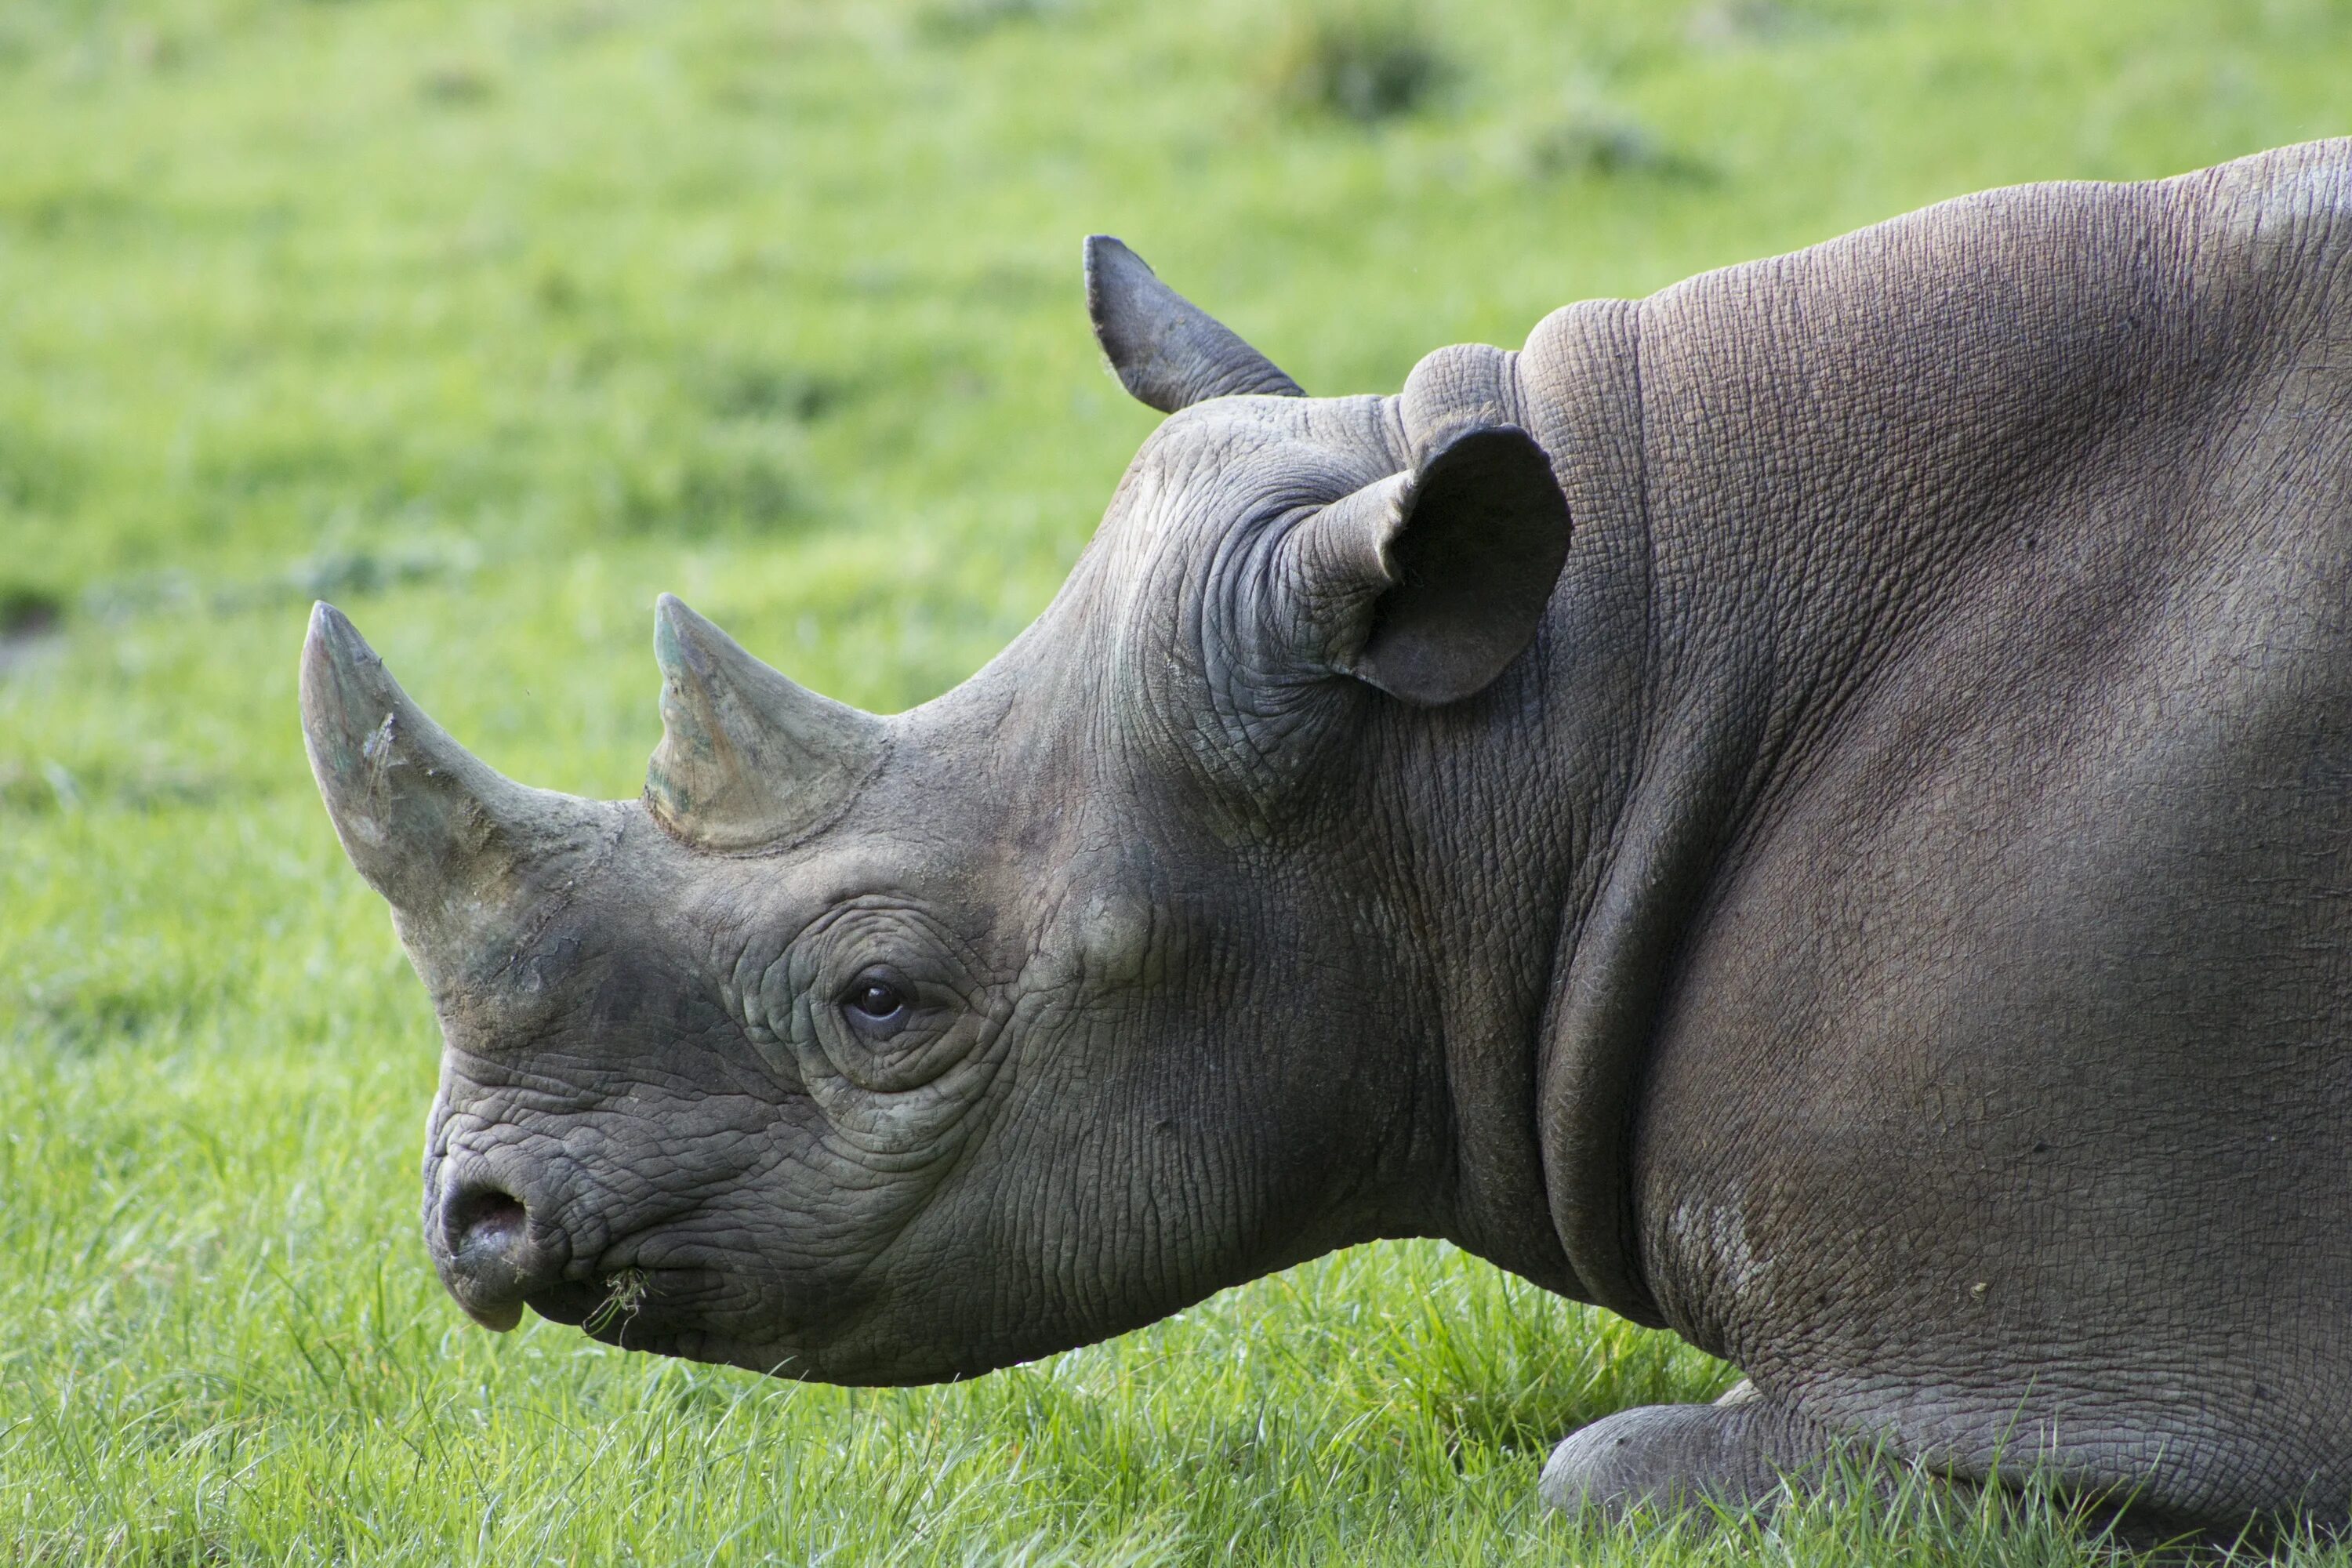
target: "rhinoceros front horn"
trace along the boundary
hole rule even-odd
[[[349,620],[330,605],[315,605],[302,655],[299,696],[306,750],[338,836],[352,863],[396,911],[403,938],[422,962],[436,952],[455,961],[483,944],[525,900],[535,869],[611,837],[610,807],[511,782],[465,750],[409,699]]]
[[[649,808],[676,836],[698,847],[730,852],[776,847],[804,837],[835,817],[880,763],[888,743],[885,721],[807,690],[749,654],[714,626],[671,595],[662,595],[656,607],[656,653],[664,678],[661,702],[664,734],[648,770],[646,795]]]
[[[1113,237],[1097,234],[1085,242],[1085,267],[1088,310],[1099,345],[1127,390],[1139,401],[1170,414],[1208,398],[1241,395],[1304,396],[1300,386],[1245,341],[1162,282],[1141,258]]]

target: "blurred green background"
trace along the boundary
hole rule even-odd
[[[618,1354],[543,1325],[492,1341],[441,1299],[415,1234],[415,1163],[434,1072],[434,1027],[376,901],[341,861],[302,764],[291,677],[309,600],[341,603],[426,706],[498,766],[535,784],[628,795],[657,734],[649,605],[672,588],[804,682],[886,710],[952,685],[1043,606],[1154,416],[1119,393],[1086,332],[1077,242],[1113,231],[1318,394],[1393,390],[1422,353],[1465,339],[1515,344],[1549,309],[1813,241],[1943,196],[2021,179],[2158,176],[2352,126],[2352,2],[1701,0],[1695,4],[1109,4],[1108,0],[467,4],[434,0],[10,0],[0,13],[0,1558],[11,1561],[1410,1561],[1723,1556],[2072,1560],[2091,1549],[2047,1522],[1800,1513],[1761,1535],[1581,1534],[1532,1507],[1548,1440],[1624,1403],[1713,1393],[1724,1369],[1428,1246],[1370,1247],[1223,1297],[1171,1324],[961,1389],[852,1395]]]

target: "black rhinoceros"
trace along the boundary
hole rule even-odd
[[[1542,1480],[1554,1503],[1748,1499],[1855,1440],[1969,1482],[2023,1456],[2182,1524],[2346,1516],[2352,1495],[2352,141],[2293,148],[2155,184],[2041,184],[1956,200],[1811,249],[1549,315],[1519,350],[1437,350],[1394,395],[1315,399],[1107,237],[1088,246],[1088,304],[1126,386],[1163,411],[1059,596],[995,661],[940,699],[884,719],[803,691],[670,598],[656,614],[665,731],[642,800],[594,803],[511,784],[436,729],[331,607],[314,614],[300,683],[310,759],[349,857],[390,904],[447,1042],[425,1167],[426,1240],[450,1292],[493,1329],[532,1310],[646,1349],[829,1382],[901,1383],[964,1376],[1140,1325],[1232,1283],[1369,1237],[1440,1236],[1549,1289],[1674,1331],[1743,1369],[1749,1384],[1723,1405],[1630,1410],[1568,1437]]]

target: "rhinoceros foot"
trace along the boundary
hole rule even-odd
[[[1740,1510],[1768,1507],[1788,1485],[1817,1484],[1834,1471],[1834,1458],[1851,1447],[1808,1419],[1757,1394],[1744,1382],[1714,1405],[1653,1405],[1626,1410],[1583,1427],[1557,1445],[1542,1473],[1538,1489],[1546,1505],[1573,1514],[1593,1510],[1613,1520],[1639,1509],[1672,1513],[1714,1504]]]
[[[1888,1447],[1839,1434],[1741,1383],[1712,1405],[1652,1405],[1625,1410],[1580,1429],[1556,1446],[1538,1480],[1544,1504],[1574,1516],[1591,1510],[1612,1523],[1640,1510],[1660,1517],[1717,1510],[1766,1514],[1791,1497],[1860,1488],[1891,1499],[1913,1467]],[[2133,1550],[2187,1554],[2190,1559],[2237,1549],[2271,1550],[2290,1537],[2294,1521],[2266,1516],[2225,1526],[2148,1503],[2134,1488],[2067,1489],[2061,1479],[2059,1495],[2080,1528]],[[1929,1485],[1972,1497],[1981,1494],[1982,1481],[1938,1471]],[[2006,1479],[2014,1486],[2026,1480],[2031,1466]]]

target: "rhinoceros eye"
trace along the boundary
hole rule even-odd
[[[907,1021],[908,1011],[906,984],[887,971],[867,970],[850,984],[842,999],[843,1011],[848,1022],[860,1032],[876,1037],[896,1033]]]

